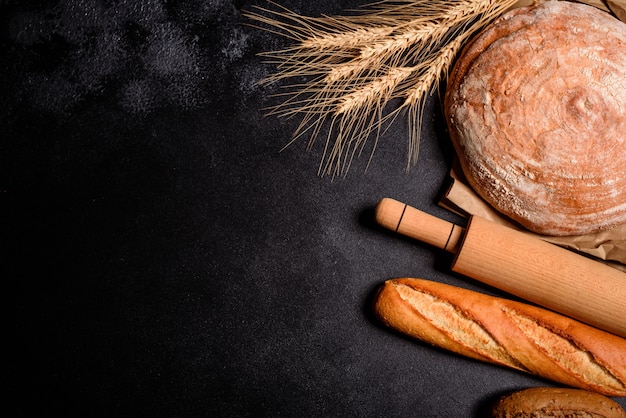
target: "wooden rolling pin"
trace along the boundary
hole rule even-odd
[[[466,228],[462,227],[425,213],[393,199],[385,198],[376,207],[376,220],[380,225],[404,235],[456,254],[452,266],[452,270],[585,323],[626,338],[626,274],[603,264],[516,230],[493,223],[477,216],[471,217]]]

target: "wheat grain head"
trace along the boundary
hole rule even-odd
[[[287,49],[261,53],[277,70],[261,82],[272,83],[290,79],[306,79],[304,83],[287,86],[280,104],[269,110],[270,114],[286,117],[301,116],[301,120],[290,143],[308,134],[311,147],[327,123],[329,128],[319,169],[320,175],[340,176],[346,174],[354,158],[362,153],[368,138],[373,137],[373,144],[368,166],[384,126],[396,119],[400,113],[407,113],[409,132],[407,170],[417,162],[425,100],[438,90],[464,43],[474,34],[510,8],[517,0],[411,0],[390,1],[384,0],[363,9],[362,13],[356,15],[309,17],[301,16],[273,3],[278,10],[259,8],[244,14],[271,32],[280,34],[294,42]],[[395,109],[387,110],[392,99],[401,99],[401,105]]]

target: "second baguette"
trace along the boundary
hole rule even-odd
[[[384,324],[406,335],[471,358],[513,368],[573,387],[594,391],[609,396],[626,396],[626,340],[553,312],[523,303],[490,296],[469,290],[427,280],[406,278],[386,281],[379,291],[375,301],[375,312]]]

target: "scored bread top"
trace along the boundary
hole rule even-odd
[[[626,24],[591,6],[563,1],[548,1],[538,6],[511,10],[489,26],[469,43],[457,61],[448,81],[445,102],[446,120],[464,173],[474,190],[497,210],[530,230],[541,234],[555,236],[588,234],[626,223]]]
[[[508,367],[544,377],[570,386],[594,391],[610,396],[626,396],[626,340],[551,311],[524,303],[508,300],[453,286],[428,280],[412,278],[387,280],[380,288],[375,301],[375,313],[383,323],[400,332],[425,342],[468,357]]]

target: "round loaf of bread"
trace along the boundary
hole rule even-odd
[[[445,112],[450,134],[464,173],[473,189],[497,210],[533,232],[555,236],[588,234],[626,223],[626,25],[605,12],[590,6],[564,1],[548,1],[537,6],[512,10],[487,27],[465,47],[449,77],[445,100]]]

